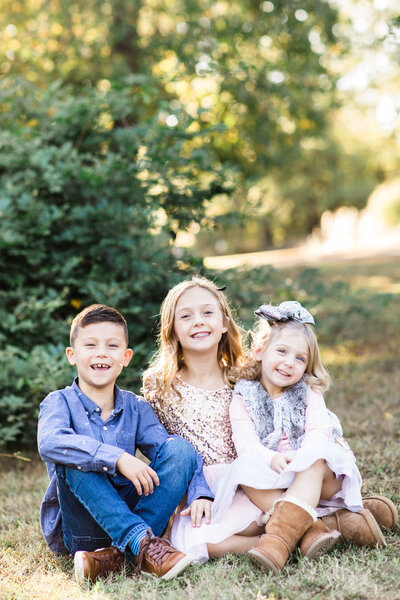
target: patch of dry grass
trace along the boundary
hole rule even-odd
[[[400,600],[400,528],[386,534],[388,545],[385,549],[358,548],[347,543],[338,547],[330,554],[312,562],[294,554],[280,575],[264,574],[246,557],[228,557],[199,566],[191,566],[179,577],[169,582],[122,574],[97,582],[92,586],[79,586],[72,580],[72,558],[54,556],[44,543],[39,526],[39,505],[47,483],[47,471],[35,454],[31,454],[32,462],[28,463],[14,459],[0,458],[0,600],[132,600],[181,600],[310,600]],[[368,328],[368,343],[357,344],[357,338],[362,340],[362,330],[346,331],[323,350],[335,383],[326,396],[327,405],[341,418],[346,436],[356,455],[363,478],[363,493],[384,493],[400,506],[399,473],[400,442],[400,371],[398,364],[400,341],[400,303],[395,295],[382,302],[382,320],[385,324],[385,336],[380,328]],[[400,265],[349,265],[331,266],[325,270],[326,276],[361,283],[365,287],[378,269],[389,286],[400,279]],[[390,322],[387,311],[395,324],[388,337]]]

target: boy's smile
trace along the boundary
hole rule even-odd
[[[90,397],[94,390],[99,391],[113,390],[115,381],[124,367],[128,365],[132,356],[132,350],[127,347],[123,329],[120,324],[106,321],[93,323],[79,329],[73,347],[67,348],[66,353],[69,363],[77,367],[80,389]]]

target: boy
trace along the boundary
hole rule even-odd
[[[71,325],[70,346],[65,350],[69,363],[77,367],[78,377],[71,386],[50,393],[41,403],[38,432],[38,446],[41,457],[46,463],[51,482],[41,505],[41,527],[47,543],[54,552],[68,551],[74,555],[75,576],[78,582],[88,578],[93,581],[99,576],[122,568],[126,559],[135,561],[137,574],[141,570],[168,580],[179,573],[191,562],[189,557],[173,548],[167,540],[160,538],[174,510],[187,490],[189,503],[200,498],[214,498],[202,474],[202,460],[190,444],[178,436],[169,436],[148,403],[131,392],[122,391],[114,384],[123,367],[127,367],[134,353],[128,346],[128,333],[125,318],[116,310],[104,305],[91,305],[76,316]],[[152,461],[149,466],[135,457],[136,446]]]

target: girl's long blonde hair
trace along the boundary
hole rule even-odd
[[[231,367],[238,367],[244,364],[246,359],[242,343],[241,333],[232,316],[231,310],[225,295],[212,281],[200,276],[195,276],[174,286],[168,293],[161,306],[160,317],[160,330],[158,338],[158,349],[151,362],[149,368],[143,373],[143,387],[145,391],[151,384],[154,393],[160,398],[171,389],[175,378],[178,372],[184,365],[184,358],[181,346],[176,336],[174,328],[175,313],[177,304],[182,295],[190,289],[197,287],[205,289],[212,293],[216,299],[222,314],[227,331],[223,333],[218,346],[217,358],[225,383],[232,386],[229,374]],[[156,388],[154,391],[154,379]]]
[[[303,335],[306,340],[308,347],[309,359],[305,373],[306,381],[309,386],[322,392],[327,390],[331,383],[331,378],[322,360],[315,331],[311,325],[294,321],[268,323],[267,320],[260,318],[252,334],[253,340],[252,347],[264,351],[277,336],[286,328],[294,329],[299,335]],[[240,379],[260,380],[261,376],[261,361],[257,360],[253,357],[243,366],[239,366],[232,371],[231,378],[236,381]]]

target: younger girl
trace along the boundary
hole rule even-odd
[[[195,277],[177,285],[170,290],[162,305],[161,316],[160,347],[158,353],[149,369],[144,373],[144,395],[169,433],[177,433],[192,443],[204,460],[204,473],[207,481],[213,492],[220,477],[236,458],[229,418],[229,407],[232,397],[232,386],[228,378],[230,367],[243,365],[245,361],[240,335],[222,290],[205,278]],[[171,534],[171,540],[175,547],[182,548],[197,561],[204,561],[210,556],[219,556],[227,552],[244,553],[254,546],[264,529],[261,523],[262,512],[246,495],[242,489],[234,490],[224,513],[211,519],[211,506],[214,514],[216,507],[206,498],[194,502],[175,519]],[[269,507],[278,494],[272,490]]]
[[[328,530],[317,517],[342,509],[343,532],[356,530],[358,543],[385,546],[385,540],[377,523],[370,511],[364,510],[361,497],[361,478],[352,453],[344,440],[338,418],[326,409],[322,394],[329,384],[329,376],[322,363],[313,327],[314,319],[298,302],[284,302],[278,307],[262,305],[255,313],[262,319],[254,340],[253,351],[254,359],[243,368],[235,370],[242,378],[236,383],[230,412],[234,443],[239,457],[217,484],[215,501],[222,512],[229,504],[238,484],[261,510],[267,512],[270,505],[270,496],[265,490],[275,489],[287,491],[275,502],[265,529],[266,533],[248,553],[263,568],[276,572],[282,569],[290,553],[301,539],[300,548],[305,555],[315,555],[332,546],[340,534]],[[340,527],[340,521],[336,520],[329,525]],[[354,540],[354,532],[346,537]]]

